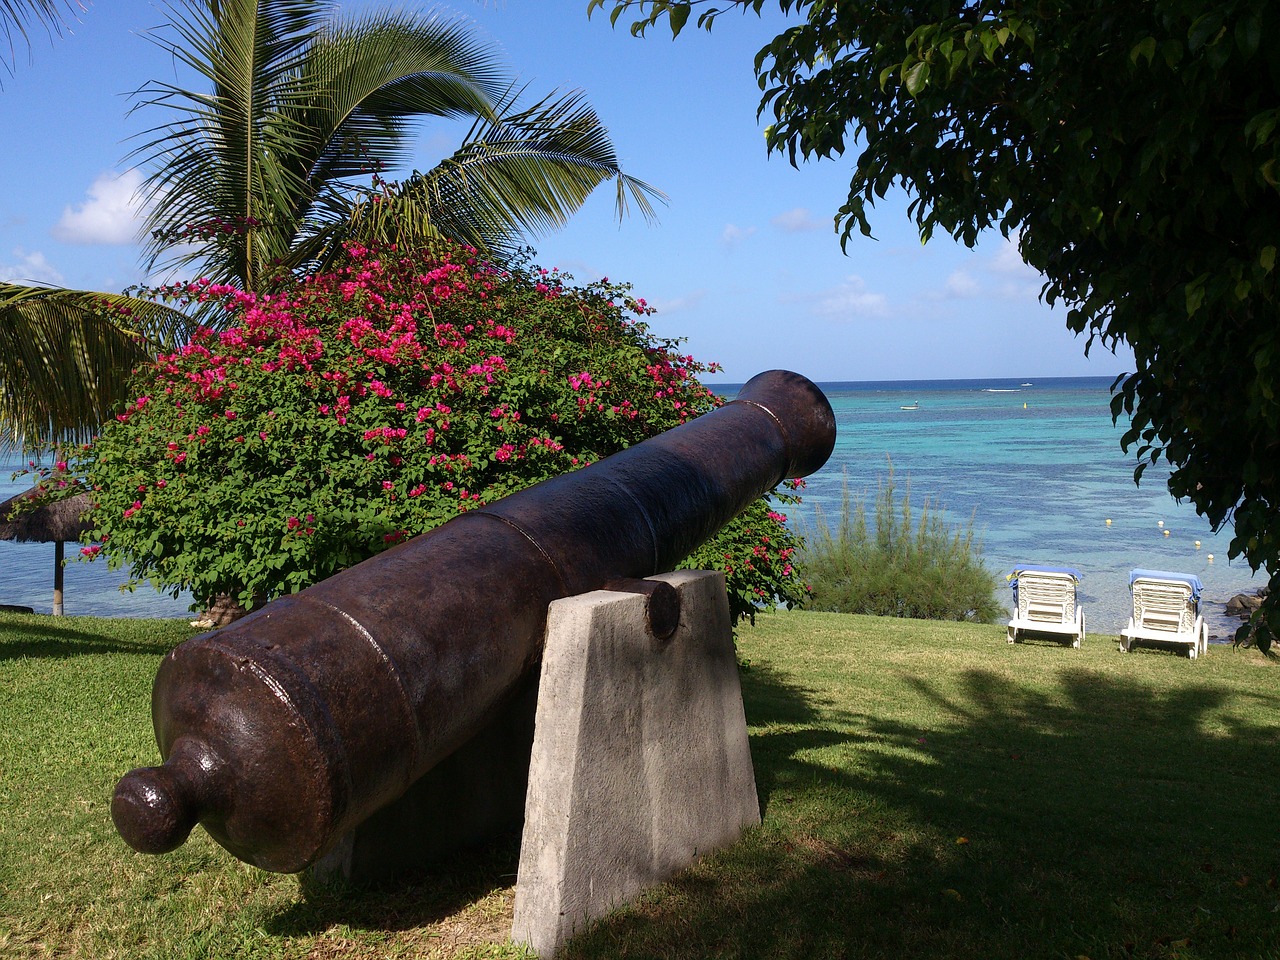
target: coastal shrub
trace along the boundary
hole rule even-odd
[[[711,409],[721,402],[697,377],[713,368],[678,352],[679,341],[656,338],[643,320],[652,309],[609,280],[578,286],[562,273],[535,268],[525,258],[504,268],[485,262],[469,249],[444,246],[412,256],[351,246],[345,264],[266,296],[203,281],[164,292],[188,305],[213,303],[233,318],[220,333],[202,328],[187,346],[137,371],[131,400],[79,458],[95,501],[93,545],[83,549],[174,595],[186,588],[201,606],[228,594],[245,606],[301,589],[438,524],[547,478],[584,466]],[[766,496],[698,555],[727,573],[735,622],[762,604],[800,602],[804,588],[789,559],[797,544]]]
[[[899,502],[891,464],[887,478],[878,485],[873,518],[869,524],[865,502],[852,500],[846,479],[843,489],[839,518],[833,529],[819,508],[812,529],[806,529],[802,563],[813,592],[808,607],[822,611],[927,619],[994,623],[1006,613],[997,597],[998,579],[982,565],[980,543],[976,540],[972,520],[965,528],[954,528],[927,502],[914,520],[908,485]]]

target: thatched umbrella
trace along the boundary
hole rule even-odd
[[[81,517],[91,508],[88,495],[83,493],[60,501],[45,504],[30,510],[25,510],[10,519],[11,512],[24,500],[35,496],[32,490],[17,495],[0,503],[0,540],[11,540],[25,542],[55,542],[55,557],[53,615],[63,615],[63,577],[64,541],[78,541],[84,532],[92,528],[92,524]]]

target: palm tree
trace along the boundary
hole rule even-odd
[[[615,181],[620,215],[631,202],[648,218],[658,192],[623,173],[603,125],[578,93],[551,97],[520,109],[516,90],[489,53],[462,27],[433,17],[379,11],[344,19],[316,0],[190,0],[183,11],[173,11],[173,33],[152,35],[178,63],[209,83],[208,93],[155,81],[138,90],[139,106],[168,108],[177,118],[145,132],[132,156],[151,172],[143,185],[148,205],[145,258],[150,268],[200,268],[204,276],[254,289],[285,273],[317,268],[333,259],[349,239],[417,243],[445,235],[501,256],[524,236],[561,225],[600,183]],[[34,447],[88,433],[121,398],[128,372],[137,361],[185,336],[189,319],[146,301],[90,293],[0,284],[0,440]],[[462,147],[438,166],[393,185],[370,176],[410,158],[413,122],[426,117],[470,117],[475,122]]]
[[[206,94],[168,83],[152,83],[140,90],[140,105],[168,107],[179,119],[149,131],[133,155],[151,172],[144,187],[149,201],[149,263],[174,268],[200,264],[208,278],[257,288],[273,274],[327,263],[348,239],[418,242],[443,235],[500,255],[521,236],[561,225],[603,181],[616,180],[621,213],[631,200],[649,217],[654,190],[622,173],[605,129],[579,94],[549,97],[523,110],[494,57],[461,24],[407,12],[377,11],[346,19],[309,0],[209,0],[173,20],[174,36],[155,36],[172,57],[212,86]],[[428,117],[471,117],[475,122],[461,149],[425,175],[416,173],[401,185],[386,185],[378,172],[410,160],[413,122]],[[174,248],[175,235],[206,240],[202,246]]]

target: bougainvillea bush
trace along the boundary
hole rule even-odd
[[[352,247],[345,265],[264,296],[202,282],[169,290],[167,295],[216,304],[230,315],[223,331],[201,330],[189,345],[143,369],[135,377],[136,398],[105,427],[81,464],[97,504],[93,538],[114,568],[128,564],[134,577],[175,593],[187,588],[200,606],[228,594],[246,605],[303,588],[440,523],[546,478],[576,469],[696,416],[720,402],[697,378],[710,368],[678,352],[679,342],[657,339],[643,321],[650,309],[618,283],[572,284],[567,276],[521,263],[499,269],[466,250],[446,247],[412,256]],[[691,559],[726,571],[735,621],[764,603],[801,601],[805,590],[789,559],[797,544],[774,506],[765,497]]]

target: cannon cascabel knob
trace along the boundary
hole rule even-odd
[[[143,853],[159,854],[174,850],[185,841],[205,811],[210,793],[208,777],[213,766],[209,753],[190,741],[183,741],[162,766],[138,768],[125,775],[118,783],[113,794],[111,806],[112,819],[119,833],[132,848]]]

